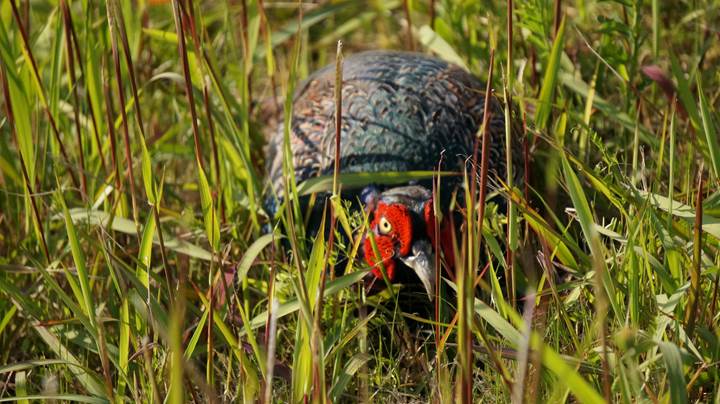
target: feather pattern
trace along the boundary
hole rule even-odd
[[[443,170],[460,171],[464,168],[472,154],[474,140],[482,121],[485,98],[483,83],[461,68],[438,59],[417,53],[386,51],[372,51],[357,54],[346,58],[343,65],[342,112],[340,167],[343,173],[422,170],[434,170],[443,155]],[[331,174],[334,166],[335,146],[334,99],[333,90],[335,79],[334,64],[317,71],[308,78],[295,94],[292,115],[291,145],[296,181],[301,182],[314,176]],[[490,140],[490,174],[505,177],[505,135],[503,106],[494,96],[491,101]],[[283,128],[281,123],[272,133],[268,142],[267,163],[268,178],[276,195],[282,195],[282,156]],[[513,142],[514,165],[519,166],[519,145]],[[518,135],[517,124],[513,124],[514,138]],[[522,173],[517,167],[513,173]]]

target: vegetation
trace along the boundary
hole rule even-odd
[[[264,401],[501,402],[720,402],[720,322],[718,304],[720,221],[718,110],[720,96],[718,2],[706,0],[463,1],[459,0],[323,1],[311,4],[249,0],[224,1],[142,0],[75,1],[3,0],[0,4],[0,330],[0,401],[60,400],[90,402]],[[345,55],[369,48],[416,49],[457,63],[490,83],[497,95],[513,101],[525,132],[527,184],[507,184],[482,213],[470,208],[458,246],[457,285],[446,280],[436,307],[405,308],[401,286],[367,297],[361,280],[368,267],[355,256],[365,223],[363,215],[335,202],[333,242],[307,236],[297,196],[319,189],[338,191],[329,180],[302,185],[288,179],[288,201],[276,226],[264,210],[263,133],[276,118],[290,120],[291,95],[310,71],[336,61],[337,41],[343,40]],[[343,188],[368,179],[339,176]]]

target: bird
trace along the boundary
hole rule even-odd
[[[483,118],[486,94],[483,82],[459,66],[425,54],[400,51],[367,51],[351,55],[343,59],[340,152],[339,173],[404,172],[418,170],[464,171],[468,165]],[[361,250],[365,263],[371,267],[370,278],[383,280],[383,268],[390,283],[414,278],[422,284],[431,300],[436,281],[435,254],[441,254],[449,268],[453,266],[449,232],[453,231],[445,218],[440,224],[440,239],[436,240],[432,185],[427,180],[387,187],[372,183],[355,196],[364,205],[369,221]],[[335,162],[335,65],[329,65],[314,72],[299,86],[293,97],[290,138],[295,180],[299,183],[317,176],[333,174]],[[489,175],[505,179],[505,119],[503,102],[491,94],[488,126],[489,142]],[[270,134],[266,151],[266,174],[273,197],[266,204],[271,212],[277,208],[277,196],[283,197],[283,157],[284,127],[279,122]],[[521,174],[518,123],[513,121],[511,140],[513,174]],[[461,181],[443,180],[441,195],[450,195]],[[448,209],[445,199],[440,205],[441,210]],[[343,191],[343,198],[351,198]]]

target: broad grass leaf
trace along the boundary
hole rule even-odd
[[[649,199],[650,203],[657,208],[669,213],[672,213],[673,216],[681,218],[690,224],[694,222],[696,212],[694,208],[677,201],[671,200],[664,196],[654,193],[643,191],[637,191],[641,196]],[[720,218],[703,214],[702,217],[702,230],[718,239],[720,239]]]
[[[543,78],[543,82],[538,100],[537,112],[535,118],[535,123],[538,128],[543,129],[546,127],[552,109],[556,83],[560,66],[560,60],[563,52],[566,20],[564,16],[557,33],[545,68],[545,73]]]
[[[146,146],[144,139],[139,135],[141,147],[141,166],[142,170],[143,182],[147,197],[151,205],[155,205],[157,201],[156,191],[152,171],[152,165],[149,153]]]
[[[543,366],[550,370],[556,377],[557,382],[565,385],[577,398],[581,403],[602,404],[606,402],[598,391],[593,388],[580,374],[575,367],[568,364],[555,350],[545,344],[542,348],[542,360]],[[536,346],[542,343],[539,337],[533,333],[533,339]]]
[[[144,288],[149,288],[150,282],[151,261],[153,240],[156,232],[156,224],[154,215],[148,215],[142,234],[142,238],[140,242],[140,248],[138,254],[138,264],[136,268],[136,274],[143,284]]]
[[[432,179],[435,175],[446,176],[460,175],[458,173],[443,171],[439,172],[435,171],[405,171],[403,172],[384,172],[342,173],[338,175],[338,180],[344,190],[359,189],[372,184],[391,185],[406,184],[411,181]],[[311,178],[298,185],[298,195],[302,196],[322,192],[331,192],[333,179],[332,175],[328,175]]]
[[[718,142],[718,136],[716,124],[714,118],[715,114],[711,110],[705,95],[699,74],[696,78],[696,80],[699,102],[702,127],[709,152],[712,170],[715,178],[720,177],[720,145]]]
[[[137,235],[134,223],[129,219],[118,217],[112,217],[112,221],[110,224],[111,215],[106,212],[97,210],[89,210],[82,208],[74,208],[69,211],[71,217],[74,222],[84,222],[105,227],[109,224],[112,230],[131,235]],[[208,251],[199,246],[174,237],[164,236],[164,242],[165,248],[196,258],[208,261],[212,260],[212,254]],[[159,246],[159,241],[157,237],[153,237],[153,243]],[[53,219],[57,220],[59,218],[55,217]]]
[[[245,277],[250,268],[260,253],[265,248],[275,240],[281,239],[283,237],[273,233],[269,233],[262,236],[257,239],[249,246],[240,262],[237,266],[237,279],[241,282]]]
[[[329,393],[330,394],[331,402],[338,402],[357,371],[373,357],[366,353],[357,353],[347,361],[338,379],[334,383]]]
[[[331,296],[359,281],[368,274],[369,271],[358,271],[345,275],[327,283],[326,288],[324,293],[325,297]],[[296,312],[300,309],[300,305],[297,299],[293,299],[289,301],[279,305],[278,309],[273,312],[273,316],[278,319]],[[251,328],[254,329],[265,325],[267,321],[268,311],[264,311],[252,319],[250,323]],[[239,336],[245,335],[244,334],[243,330],[239,334]]]
[[[206,235],[213,251],[218,251],[219,247],[220,234],[219,225],[219,219],[214,204],[212,194],[209,183],[202,167],[198,164],[197,166],[199,182],[199,188],[201,199],[201,204],[205,226]]]
[[[688,402],[685,378],[684,377],[684,367],[681,356],[680,350],[676,345],[669,342],[661,341],[657,343],[662,353],[670,384],[670,402],[675,403],[684,403]]]
[[[92,291],[90,287],[89,277],[85,263],[85,257],[76,233],[74,224],[66,205],[62,194],[59,190],[56,198],[63,210],[63,214],[65,221],[67,235],[72,255],[76,268],[82,294],[82,300],[79,302],[85,313],[89,318],[90,324],[94,329],[96,325],[95,312],[92,296]]]
[[[418,34],[420,43],[439,56],[443,59],[456,65],[461,67],[466,70],[469,70],[463,59],[461,58],[449,43],[438,34],[428,25],[422,25],[418,31]]]

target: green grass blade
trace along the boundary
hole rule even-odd
[[[142,234],[142,238],[140,241],[140,248],[138,254],[138,264],[136,268],[136,275],[140,280],[145,288],[147,288],[149,293],[151,274],[150,276],[151,269],[152,247],[156,231],[156,224],[154,215],[148,215]]]
[[[638,190],[638,194],[643,198],[648,199],[651,204],[657,208],[669,213],[675,217],[681,218],[689,224],[693,223],[695,219],[695,208],[677,201],[673,201],[664,196],[657,194]],[[704,213],[701,219],[702,230],[720,240],[720,218],[715,217]]]
[[[553,44],[552,49],[545,67],[545,72],[543,82],[538,100],[538,104],[535,119],[535,123],[538,128],[542,129],[546,128],[552,109],[557,78],[560,67],[560,61],[563,51],[566,20],[564,16]]]
[[[700,118],[695,98],[691,93],[688,81],[685,77],[685,75],[680,66],[680,63],[674,53],[670,52],[671,71],[677,83],[677,92],[680,101],[695,128],[700,130],[701,126]]]
[[[209,183],[202,168],[198,163],[197,167],[199,180],[199,187],[201,199],[201,204],[205,226],[206,235],[213,251],[219,251],[220,237],[219,222],[214,205],[212,194]]]
[[[368,271],[359,271],[345,275],[327,283],[325,291],[325,296],[331,296],[347,288],[351,285],[356,283],[368,274]],[[279,319],[296,312],[300,309],[300,304],[297,299],[294,299],[279,305],[278,310],[273,312],[273,316]],[[253,329],[266,325],[268,313],[264,311],[253,318],[250,323],[251,328]],[[241,331],[240,336],[245,335]]]
[[[355,374],[361,367],[372,359],[372,356],[366,353],[358,353],[353,356],[347,361],[345,366],[342,371],[342,373],[334,383],[329,393],[332,402],[338,402],[348,385],[352,380]]]
[[[57,199],[63,211],[68,239],[72,255],[76,268],[82,294],[83,300],[79,302],[84,312],[88,316],[91,327],[96,328],[95,308],[92,297],[93,292],[90,287],[88,272],[85,263],[85,257],[79,242],[73,221],[67,208],[64,198],[60,192],[57,192]]]
[[[27,400],[31,400],[34,402],[74,402],[94,404],[108,404],[110,401],[100,398],[75,394],[59,394],[51,395],[41,394],[39,395],[28,395],[24,396],[0,398],[0,402],[31,402]]]
[[[697,89],[699,100],[700,112],[702,127],[709,152],[712,170],[715,178],[720,178],[720,145],[718,139],[717,127],[714,119],[714,115],[711,111],[706,98],[699,74],[696,78]]]
[[[76,208],[69,211],[71,217],[74,222],[87,222],[91,224],[106,227],[109,225],[112,230],[131,235],[137,235],[133,221],[125,218],[113,217],[106,212],[95,210],[89,210],[81,208]],[[212,260],[212,254],[208,251],[199,246],[178,238],[165,236],[164,241],[165,248],[187,255],[191,257],[208,261]],[[159,246],[159,240],[153,236],[152,242]]]
[[[542,363],[547,368],[556,376],[558,382],[567,386],[581,403],[601,404],[606,402],[603,398],[578,372],[578,371],[565,362],[552,348],[545,346],[541,348],[542,350]],[[532,339],[535,346],[540,343],[540,338],[534,333]]]
[[[403,172],[385,172],[363,173],[342,173],[338,176],[338,180],[344,190],[360,189],[370,184],[389,185],[405,184],[411,181],[424,180],[431,179],[438,174],[442,177],[456,175],[460,173],[450,172],[422,171],[405,171]],[[332,192],[333,175],[326,175],[312,178],[302,182],[297,188],[297,195],[302,196],[320,192]]]
[[[237,267],[237,280],[242,281],[260,253],[270,244],[276,240],[282,238],[272,233],[270,233],[262,236],[255,240],[246,251]]]
[[[663,359],[667,370],[670,384],[670,402],[677,403],[683,403],[688,402],[688,400],[684,375],[684,367],[679,348],[674,344],[662,341],[657,343],[663,355]]]

